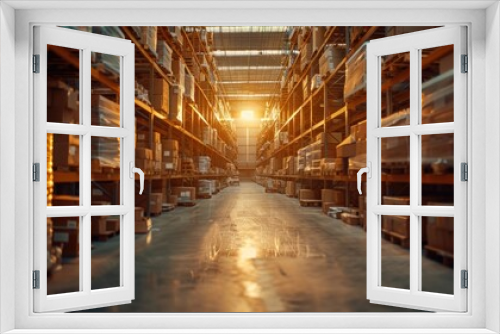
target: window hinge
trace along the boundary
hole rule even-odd
[[[468,164],[466,163],[461,163],[461,181],[468,181]]]
[[[34,270],[33,273],[33,289],[40,289],[40,271],[38,270]]]
[[[461,56],[461,73],[468,73],[468,55],[464,55],[466,54],[462,55]]]
[[[33,57],[33,73],[40,73],[40,55],[38,54],[34,54]]]
[[[468,287],[468,271],[466,270],[461,270],[461,288],[463,289],[467,289]]]
[[[34,182],[39,182],[40,180],[40,164],[38,163],[34,163],[33,165],[33,169],[32,174],[33,172],[33,176],[32,178]]]

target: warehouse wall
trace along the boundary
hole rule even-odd
[[[236,122],[237,144],[238,148],[238,159],[237,157],[238,166],[243,176],[250,173],[244,171],[246,170],[250,170],[252,175],[255,169],[256,165],[256,142],[260,132],[260,120],[257,119],[253,120],[249,120],[237,119]]]

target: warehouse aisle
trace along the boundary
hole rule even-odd
[[[401,309],[371,304],[366,300],[365,251],[365,233],[361,228],[344,224],[323,214],[319,208],[301,208],[297,200],[280,194],[267,194],[259,184],[244,182],[239,186],[228,187],[210,200],[200,200],[195,207],[179,207],[154,219],[152,231],[146,235],[136,235],[136,298],[132,304],[92,310],[94,311],[131,312],[324,312],[405,311]],[[103,260],[94,262],[99,266],[92,268],[97,280],[107,280],[106,272],[114,273],[115,264],[105,260],[111,256],[104,248],[113,249],[114,238],[106,243],[96,244],[92,256]],[[453,270],[423,257],[424,270],[432,272],[436,280],[442,280],[443,284],[448,283]],[[392,243],[384,243],[383,251],[396,259],[407,257],[407,251]],[[409,278],[397,267],[393,267],[392,278],[403,282]]]

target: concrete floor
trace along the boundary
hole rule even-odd
[[[136,236],[136,298],[131,304],[91,310],[97,312],[400,312],[409,310],[370,304],[366,297],[366,234],[362,229],[325,216],[319,208],[300,208],[298,201],[280,194],[266,194],[261,186],[249,182],[227,188],[209,200],[200,200],[195,207],[179,207],[154,219],[152,233]],[[383,280],[389,286],[408,287],[408,251],[385,241],[383,247]],[[119,239],[116,237],[104,243],[94,243],[93,258],[93,284],[105,286],[116,277],[117,262],[107,260],[116,258]],[[423,257],[423,266],[430,289],[445,292],[452,287],[452,269]],[[64,288],[69,276],[56,273],[49,284],[53,287]]]

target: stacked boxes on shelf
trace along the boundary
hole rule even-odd
[[[141,29],[140,41],[143,47],[151,53],[156,56],[157,44],[157,27],[155,26],[142,26]]]
[[[195,168],[195,169],[198,173],[203,174],[208,174],[210,173],[211,163],[211,158],[207,156],[197,156],[194,158]]]
[[[314,53],[320,50],[320,49],[323,44],[325,39],[326,27],[322,26],[314,26],[316,27],[312,27],[312,52]]]
[[[172,74],[172,49],[168,46],[167,42],[163,40],[159,40],[157,46],[157,61],[158,63],[167,73]]]
[[[160,112],[165,115],[168,115],[169,111],[169,91],[170,91],[168,82],[162,78],[156,78],[154,81],[154,88],[150,91],[151,95],[150,99],[154,109]]]
[[[356,96],[363,94],[366,90],[366,45],[361,46],[346,62],[345,84],[344,87],[344,97],[346,101],[352,100]]]
[[[195,100],[195,80],[194,76],[189,74],[185,74],[184,81],[184,95],[189,101],[194,102]]]
[[[179,154],[179,146],[177,140],[169,139],[163,139],[161,145],[163,151],[162,156],[162,174],[174,173],[180,169]]]
[[[323,52],[320,56],[319,61],[319,73],[320,77],[324,78],[334,71],[336,67],[340,64],[345,54],[345,49],[333,44],[326,44]]]
[[[170,89],[169,104],[169,108],[168,119],[176,123],[182,124],[183,120],[183,90],[180,85],[174,84]]]

